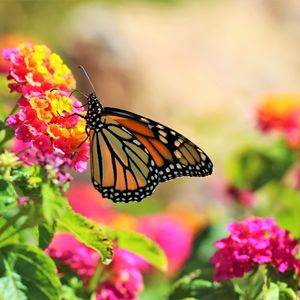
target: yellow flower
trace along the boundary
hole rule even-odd
[[[59,95],[59,96],[52,100],[51,103],[52,112],[55,116],[59,116],[64,112],[71,112],[72,110],[72,100],[68,97]]]

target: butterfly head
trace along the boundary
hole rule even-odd
[[[94,92],[90,94],[89,95],[87,99],[88,103],[88,108],[86,117],[87,123],[90,128],[94,128],[99,122],[99,117],[103,109],[103,107],[100,102],[95,93]]]

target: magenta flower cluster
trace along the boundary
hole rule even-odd
[[[136,255],[126,250],[120,249],[115,249],[114,251],[112,264],[103,268],[103,274],[105,274],[105,280],[101,282],[97,291],[96,299],[99,300],[136,300],[138,294],[143,288],[143,283],[142,270],[146,263]],[[100,256],[93,250],[78,241],[69,233],[56,233],[50,244],[46,250],[46,253],[54,259],[58,260],[63,264],[71,268],[76,272],[83,282],[87,284],[89,280],[94,274],[99,261]]]
[[[236,277],[242,277],[245,273],[262,264],[270,264],[277,268],[279,272],[284,272],[288,270],[294,270],[297,274],[299,271],[300,261],[296,256],[298,249],[298,243],[296,239],[290,236],[289,232],[280,228],[272,218],[267,218],[249,217],[239,222],[234,222],[227,227],[230,232],[229,237],[216,241],[215,245],[218,249],[210,260],[215,267],[215,273],[214,280],[219,281]]]

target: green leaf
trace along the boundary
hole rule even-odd
[[[300,227],[298,226],[300,215],[300,193],[298,189],[291,188],[286,186],[280,182],[273,182],[264,186],[264,188],[260,190],[257,196],[267,200],[264,201],[264,206],[260,213],[260,216],[271,217],[276,218],[278,225],[285,229],[290,231],[293,236],[298,237],[300,234]],[[276,205],[273,204],[276,203]]]
[[[230,162],[229,169],[231,182],[235,184],[237,187],[249,190],[254,190],[258,189],[267,183],[273,180],[280,180],[297,159],[297,154],[289,149],[287,145],[282,141],[279,142],[261,146],[256,145],[255,147],[252,146],[244,149],[237,155],[232,158],[234,159]]]
[[[1,230],[4,226],[5,228],[6,229],[1,231],[3,231],[1,235],[0,236],[0,246],[4,246],[6,244],[10,244],[18,241],[18,236],[13,234],[17,231],[16,230],[12,225],[8,223],[8,221],[3,218],[0,217],[0,226]],[[1,292],[0,294],[1,296]],[[1,242],[2,241],[4,242]]]
[[[272,289],[275,294],[276,287],[275,289],[274,283],[277,287],[279,298],[281,300],[296,300],[297,298],[296,293],[298,289],[298,277],[293,270],[289,270],[283,273],[278,271],[275,267],[271,266],[266,266],[265,271],[264,273],[265,277],[264,291],[269,291],[270,289],[270,294],[272,294]]]
[[[38,225],[36,229],[37,231],[37,236],[38,244],[39,248],[44,249],[46,249],[50,243],[54,235],[56,226],[55,223],[53,225],[45,224]]]
[[[0,131],[4,131],[4,135],[1,136],[0,147],[1,147],[8,141],[14,137],[15,133],[15,132],[14,128],[7,125],[6,122],[2,121],[0,121]]]
[[[87,246],[95,250],[101,257],[103,263],[107,264],[111,262],[113,249],[112,241],[108,239],[108,238],[104,230],[99,225],[77,213],[76,213],[68,206],[63,215],[58,219],[58,224],[61,229],[72,233],[77,240],[83,243]]]
[[[12,293],[8,297],[4,296],[4,300],[9,300],[13,299],[20,300],[26,299],[31,300],[56,300],[60,299],[59,295],[60,291],[60,283],[58,278],[56,275],[56,270],[55,265],[51,259],[41,250],[32,246],[23,244],[19,244],[17,245],[10,245],[0,248],[0,277],[3,281],[2,284],[7,283],[15,288],[11,290],[7,289],[7,293]]]
[[[277,284],[270,282],[272,283],[266,284],[264,285],[263,290],[263,299],[266,300],[280,300],[279,295],[279,286],[278,288]]]
[[[90,293],[88,292],[81,279],[76,276],[72,277],[68,276],[68,277],[64,276],[61,280],[62,280],[62,291],[61,296],[62,300],[82,300],[89,299],[91,300],[95,298],[90,297]]]
[[[120,248],[126,249],[142,257],[146,260],[151,264],[159,269],[164,271],[167,270],[167,266],[168,262],[165,254],[161,248],[153,241],[145,236],[139,233],[131,231],[119,230],[112,230],[112,233],[117,241],[119,249]]]
[[[0,213],[4,212],[7,208],[8,207],[13,204],[16,204],[17,198],[16,192],[13,185],[9,182],[0,177]]]
[[[26,300],[28,299],[26,295],[26,288],[21,281],[21,279],[19,275],[10,270],[7,275],[1,278],[0,279],[0,300]]]
[[[42,184],[41,188],[42,204],[42,212],[45,219],[49,224],[53,224],[53,222],[59,218],[64,212],[64,211],[67,207],[67,199],[63,197],[57,187],[51,186],[47,184]]]
[[[197,270],[184,276],[175,282],[172,290],[168,298],[169,300],[173,300],[190,299],[213,300],[219,299],[226,300],[239,300],[239,295],[235,292],[233,284],[229,281],[225,281],[221,283],[212,282],[208,280],[201,279],[201,270]]]
[[[40,201],[39,200],[41,189],[41,181],[46,178],[45,170],[36,164],[35,166],[20,166],[16,168],[14,168],[11,172],[11,176],[13,179],[13,183],[15,188],[21,196],[22,195],[28,196],[30,197],[36,201]]]
[[[66,285],[63,285],[62,288],[62,300],[83,300],[83,298],[79,298],[76,294],[76,292],[70,287]]]

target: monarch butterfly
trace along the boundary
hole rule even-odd
[[[197,146],[181,134],[155,121],[131,112],[111,107],[103,107],[96,95],[95,90],[85,70],[81,66],[95,92],[86,95],[88,108],[85,118],[87,135],[90,139],[90,157],[92,184],[104,197],[116,202],[140,201],[144,198],[152,194],[158,184],[182,176],[207,176],[212,173],[213,165],[208,156]]]

